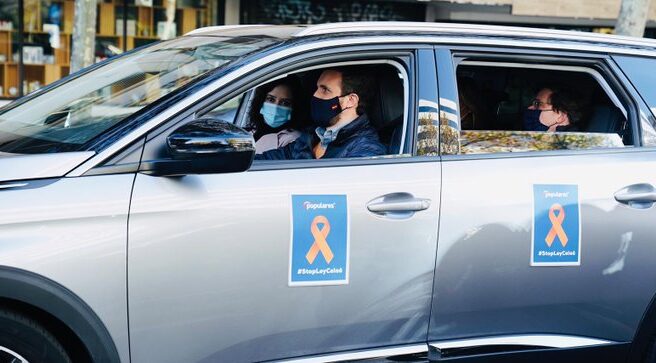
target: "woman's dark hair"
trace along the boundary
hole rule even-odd
[[[277,132],[281,130],[290,128],[297,130],[301,128],[302,118],[305,113],[306,103],[302,91],[301,83],[296,76],[287,76],[287,77],[267,83],[256,88],[249,112],[249,122],[245,129],[254,131],[254,138],[257,140],[264,135]],[[292,111],[290,121],[280,127],[275,129],[270,127],[264,120],[262,115],[260,114],[260,110],[269,92],[279,85],[283,85],[289,88],[292,98]]]

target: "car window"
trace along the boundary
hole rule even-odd
[[[319,139],[317,135],[318,130],[329,131],[334,125],[330,124],[320,125],[315,119],[317,115],[312,113],[313,103],[315,108],[321,108],[337,99],[344,104],[362,87],[353,110],[357,111],[358,125],[364,125],[356,131],[351,130],[356,125],[355,121],[337,126],[334,138],[326,143],[325,156],[332,158],[341,158],[394,155],[402,153],[404,131],[405,109],[407,105],[404,74],[390,64],[371,64],[354,66],[325,68],[294,72],[262,83],[248,91],[251,95],[245,98],[241,95],[213,109],[209,114],[230,110],[232,116],[242,99],[247,100],[234,123],[243,127],[254,135],[257,154],[261,155],[274,149],[282,149],[295,142],[306,142],[305,154],[297,155],[295,150],[287,150],[283,160],[304,159],[313,158],[311,154]],[[317,93],[332,91],[329,84],[321,84],[325,72],[330,72],[335,69],[343,70],[349,75],[364,75],[355,79],[356,84],[349,86],[354,89],[343,89],[342,94],[326,96]],[[337,111],[323,110],[327,117],[341,117]],[[349,144],[352,136],[357,137],[357,143]],[[323,100],[313,100],[314,95]],[[281,159],[280,155],[270,160]],[[348,154],[352,150],[357,150],[352,154]],[[366,122],[360,123],[363,118]]]
[[[625,110],[617,97],[613,94],[598,72],[580,67],[539,67],[528,65],[502,65],[489,62],[464,61],[457,68],[457,76],[460,128],[458,137],[442,137],[455,144],[441,150],[453,150],[461,154],[470,154],[612,148],[623,148],[632,145],[632,136]],[[446,130],[441,133],[447,136]]]
[[[656,59],[652,58],[628,56],[615,56],[613,57],[620,66],[622,70],[629,78],[651,110],[652,114],[650,118],[646,119],[642,125],[642,141],[644,146],[656,146],[656,134],[653,133],[656,126],[656,87],[653,86],[656,84],[656,75],[653,70],[656,65]]]
[[[156,44],[112,60],[78,77],[73,77],[53,88],[36,95],[28,101],[0,112],[0,152],[11,153],[46,153],[82,150],[87,142],[168,94],[222,66],[242,56],[272,44],[273,39],[259,38],[199,37],[184,37]]]
[[[239,109],[241,105],[244,98],[245,94],[240,94],[219,105],[213,109],[204,114],[204,117],[209,117],[221,120],[230,123],[235,123]]]

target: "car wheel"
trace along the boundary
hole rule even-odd
[[[645,358],[643,362],[646,363],[656,363],[656,333],[650,335],[648,349],[647,347]]]
[[[0,310],[0,363],[71,363],[70,359],[63,347],[54,336],[34,320],[14,311],[4,310]]]

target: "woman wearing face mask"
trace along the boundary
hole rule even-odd
[[[301,134],[298,130],[299,123],[297,117],[301,103],[299,99],[300,95],[300,86],[298,81],[292,76],[260,86],[256,91],[250,113],[251,131],[252,129],[256,143],[256,150],[258,154],[269,150],[282,147],[294,141]]]

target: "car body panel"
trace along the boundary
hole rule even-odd
[[[439,207],[439,163],[418,163],[286,170],[254,171],[244,173],[166,178],[137,175],[130,218],[129,279],[132,362],[163,362],[260,361],[375,347],[425,342],[430,305],[436,244],[436,224]],[[350,271],[348,285],[289,287],[288,282],[290,255],[290,198],[292,194],[347,195],[350,219]],[[367,203],[380,196],[396,192],[406,192],[432,201],[430,208],[407,219],[393,219],[377,216],[367,210]]]
[[[0,265],[29,271],[55,281],[69,290],[88,305],[102,321],[112,337],[122,361],[129,362],[126,292],[126,263],[127,219],[130,195],[134,174],[65,178],[33,182],[19,188],[0,190],[0,203],[3,207],[3,212],[0,216]]]
[[[629,185],[643,182],[656,184],[656,174],[649,166],[655,153],[617,153],[616,154],[462,160],[443,162],[443,195],[435,289],[435,298],[429,340],[442,340],[474,336],[549,333],[594,337],[620,342],[631,341],[656,288],[656,271],[651,267],[656,256],[649,220],[656,218],[656,209],[637,210],[620,204],[613,198],[614,193]],[[533,184],[578,184],[581,222],[581,266],[544,267],[530,266],[533,195]]]
[[[0,182],[22,180],[62,177],[70,171],[94,155],[94,152],[88,151],[82,152],[73,152],[61,153],[20,155],[16,154],[4,155],[0,154]]]

